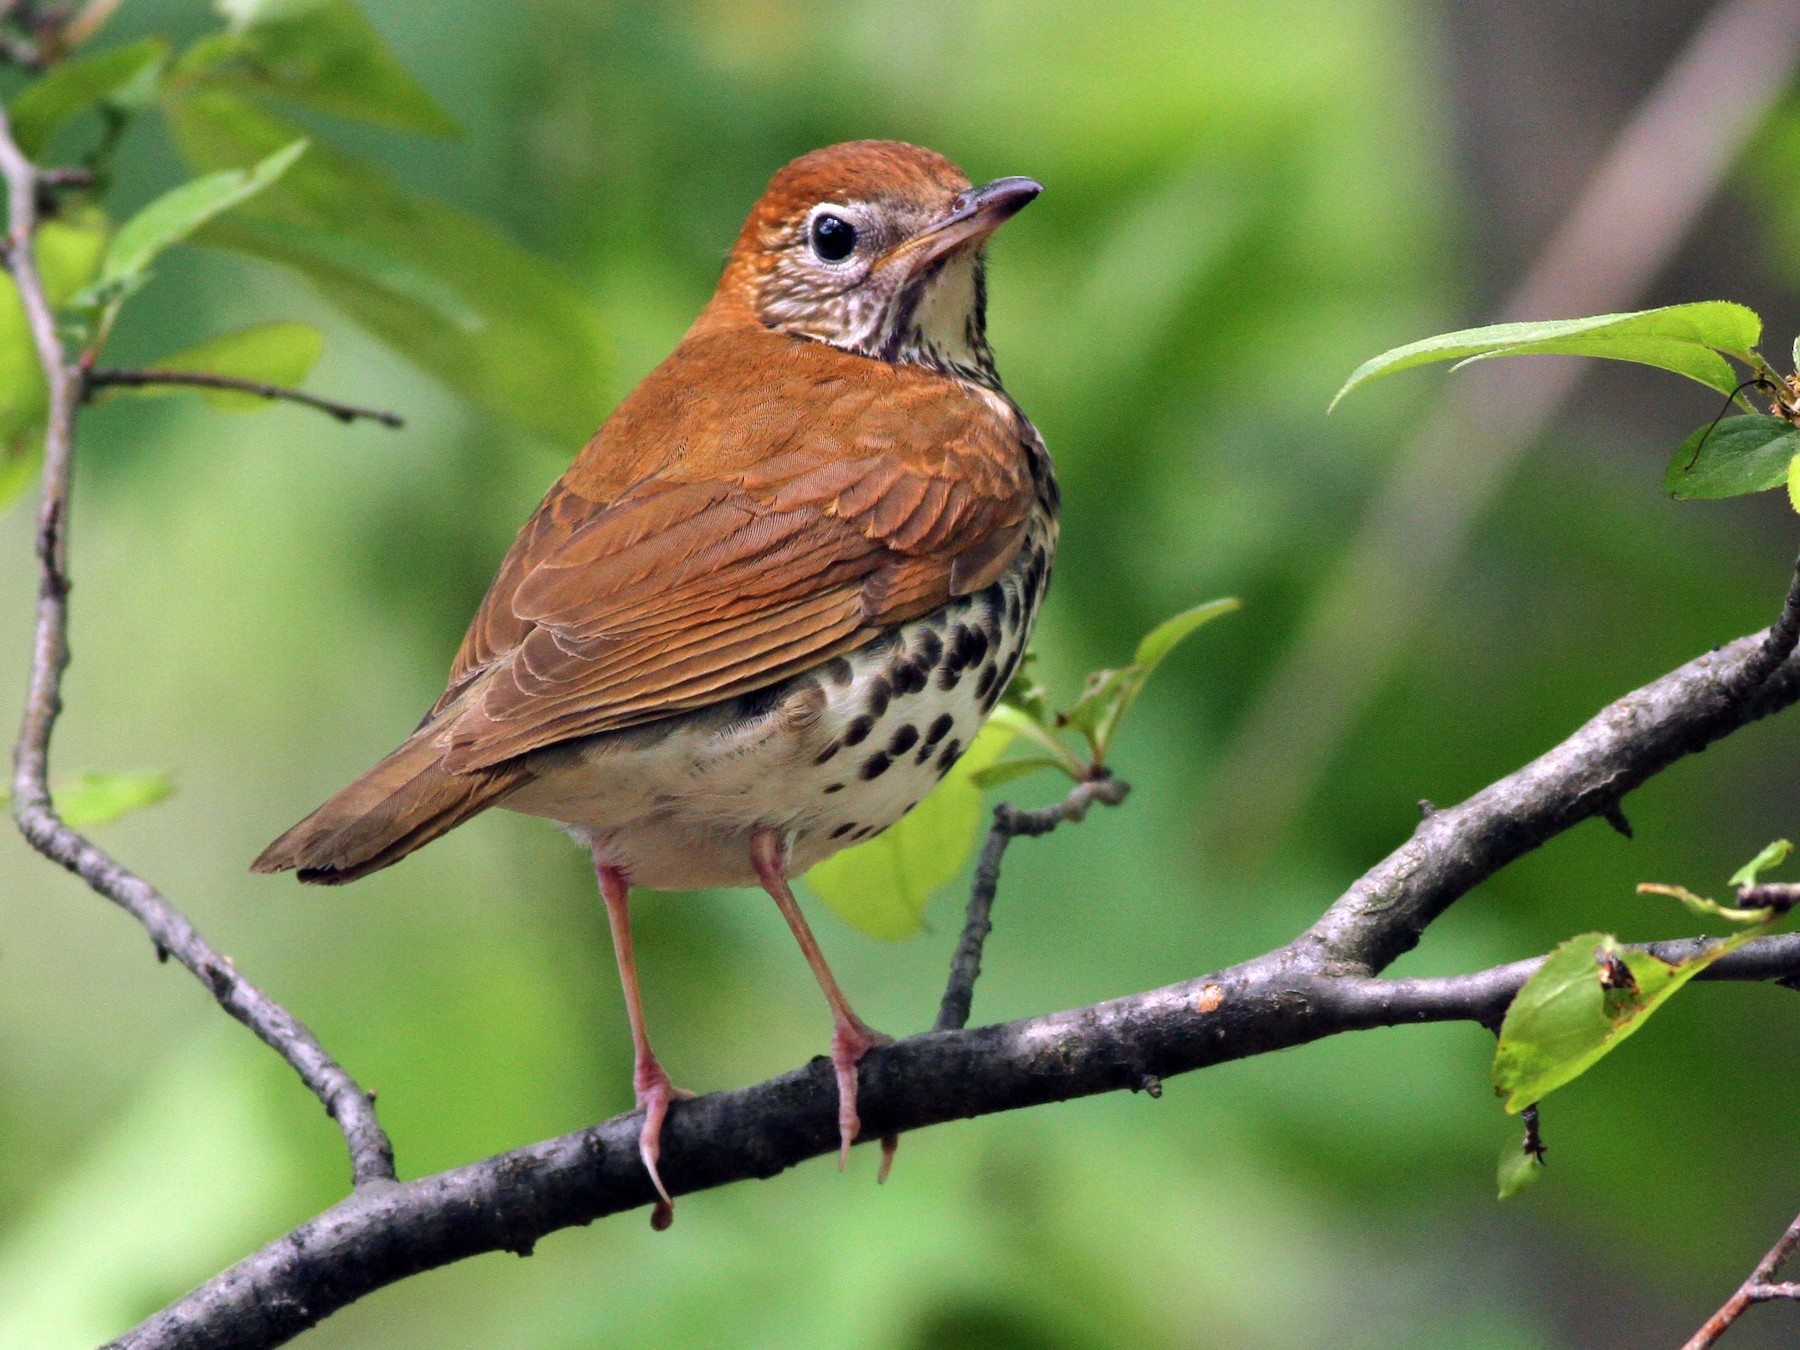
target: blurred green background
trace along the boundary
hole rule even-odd
[[[546,404],[608,405],[664,355],[705,300],[742,215],[778,164],[824,142],[882,135],[933,145],[979,179],[1030,173],[1048,189],[992,250],[992,331],[1003,374],[1056,455],[1067,502],[1057,581],[1037,641],[1045,677],[1063,695],[1165,613],[1223,593],[1247,601],[1163,668],[1116,757],[1134,798],[1010,857],[976,1020],[1028,1016],[1192,976],[1284,942],[1411,829],[1419,797],[1453,802],[1557,741],[1604,702],[1772,614],[1800,531],[1778,499],[1674,505],[1657,486],[1669,448],[1716,409],[1706,390],[1635,368],[1596,372],[1463,547],[1451,582],[1348,737],[1319,744],[1320,786],[1272,839],[1219,839],[1221,757],[1415,423],[1454,375],[1405,375],[1323,417],[1329,393],[1364,356],[1433,331],[1486,321],[1706,5],[1585,0],[1216,0],[1082,4],[369,0],[372,19],[467,134],[440,143],[364,129],[333,132],[408,183],[491,218],[566,274],[611,344],[606,390],[542,389]],[[1545,1105],[1551,1168],[1534,1192],[1496,1203],[1493,1163],[1513,1131],[1487,1086],[1491,1038],[1472,1025],[1371,1032],[1171,1081],[1160,1101],[1123,1094],[913,1135],[879,1191],[870,1154],[684,1200],[668,1234],[628,1215],[384,1290],[309,1334],[311,1347],[1341,1347],[1616,1347],[1678,1343],[1737,1283],[1799,1205],[1800,1000],[1778,987],[1708,987],[1679,998],[1641,1038]],[[492,812],[378,878],[324,892],[244,872],[263,843],[400,739],[435,695],[462,627],[512,534],[575,447],[532,439],[484,414],[347,324],[286,274],[212,251],[181,249],[129,311],[112,356],[137,361],[243,322],[297,316],[329,332],[312,389],[404,411],[407,430],[345,429],[296,409],[236,418],[184,399],[103,406],[84,419],[75,526],[74,664],[56,758],[60,772],[171,769],[179,794],[101,832],[378,1094],[407,1177],[585,1125],[630,1105],[630,1050],[602,913],[582,855],[546,824]],[[115,910],[0,837],[0,1347],[35,1350],[96,1344],[340,1196],[347,1171],[335,1131],[288,1073]],[[1589,823],[1470,895],[1398,969],[1443,974],[1531,954],[1588,927],[1641,939],[1690,931],[1685,914],[1631,893],[1640,878],[1712,888],[1771,836],[1794,833],[1800,721],[1790,715],[1681,766],[1628,800],[1636,843]],[[758,1081],[825,1049],[824,1006],[767,899],[735,892],[639,900],[639,956],[657,1048],[679,1082],[702,1090]],[[1783,108],[1643,304],[1725,296],[1762,308],[1778,353],[1799,321],[1800,115]],[[960,914],[946,892],[921,937],[887,946],[819,914],[820,936],[862,1014],[897,1035],[930,1023]],[[21,697],[33,592],[27,509],[0,519],[0,709]],[[127,147],[124,198],[140,201],[183,172],[152,127]],[[208,28],[200,0],[130,0],[113,36]],[[1730,1344],[1793,1345],[1800,1311],[1756,1310]]]

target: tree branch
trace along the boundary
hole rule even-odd
[[[1751,1304],[1778,1299],[1800,1299],[1800,1285],[1770,1283],[1780,1268],[1800,1245],[1800,1218],[1798,1216],[1729,1300],[1684,1344],[1682,1350],[1708,1350]]]
[[[1064,822],[1080,822],[1094,802],[1117,806],[1124,801],[1130,789],[1125,781],[1104,775],[1076,784],[1061,802],[1036,810],[1022,810],[1006,802],[995,805],[993,822],[977,862],[963,928],[952,962],[949,979],[934,1027],[936,1031],[959,1030],[968,1024],[974,983],[979,976],[983,946],[991,931],[991,908],[997,893],[1002,860],[1011,841],[1018,836],[1042,836]]]
[[[1767,649],[1769,634],[1756,634],[1702,657],[1614,703],[1561,745],[1460,805],[1431,813],[1411,840],[1358,881],[1314,928],[1287,945],[1238,966],[1130,997],[1003,1025],[926,1033],[870,1053],[862,1063],[859,1105],[868,1139],[939,1123],[1117,1090],[1349,1031],[1461,1019],[1492,1026],[1543,957],[1451,978],[1383,980],[1376,973],[1413,942],[1426,923],[1500,866],[1591,815],[1603,815],[1623,792],[1730,731],[1800,699],[1800,662],[1790,656],[1745,694],[1743,671]],[[113,1343],[120,1350],[165,1350],[202,1344],[214,1350],[261,1350],[281,1343],[370,1291],[482,1251],[528,1252],[543,1235],[656,1200],[637,1154],[636,1113],[575,1133],[405,1184],[362,1191],[220,1275]],[[837,1149],[835,1085],[829,1065],[819,1061],[758,1086],[684,1101],[671,1110],[663,1132],[661,1174],[677,1195],[780,1171]],[[1764,981],[1800,977],[1800,934],[1759,939],[1713,963],[1699,979]],[[1694,937],[1649,948],[1669,960],[1691,955],[1712,940]]]
[[[172,955],[203,982],[223,1008],[281,1054],[337,1122],[348,1145],[356,1185],[394,1178],[392,1148],[375,1116],[370,1099],[297,1019],[241,976],[152,885],[131,873],[60,819],[49,791],[49,747],[61,704],[61,682],[68,663],[68,518],[74,426],[82,388],[80,368],[66,357],[36,265],[34,250],[39,172],[19,150],[4,112],[0,109],[0,167],[10,200],[6,263],[17,287],[49,391],[42,490],[36,544],[41,576],[27,700],[14,750],[13,813],[21,833],[38,852],[82,878],[91,888],[126,910],[146,928],[161,958]]]
[[[111,386],[137,388],[161,385],[182,386],[238,392],[274,401],[290,401],[325,413],[346,424],[362,418],[396,429],[404,427],[404,419],[394,412],[356,406],[317,396],[298,389],[205,372],[149,369],[97,368],[88,371],[83,382],[82,399],[88,401],[95,391]]]

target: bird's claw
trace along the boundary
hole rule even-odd
[[[640,1157],[659,1197],[652,1219],[652,1226],[660,1231],[672,1223],[673,1201],[660,1175],[658,1164],[660,1153],[660,1135],[669,1107],[674,1101],[692,1099],[694,1092],[676,1087],[658,1064],[636,1073],[634,1084],[638,1106],[645,1114],[639,1137]]]
[[[860,1134],[861,1124],[857,1109],[858,1084],[857,1067],[861,1059],[872,1049],[893,1044],[894,1039],[857,1021],[839,1024],[834,1031],[831,1053],[839,1093],[840,1172],[847,1166],[851,1146]],[[892,1151],[888,1139],[884,1137],[882,1179],[891,1165]]]

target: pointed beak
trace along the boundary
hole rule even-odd
[[[1042,192],[1042,184],[1027,177],[1004,177],[963,192],[954,200],[950,213],[892,249],[880,260],[882,265],[903,259],[914,269],[923,267],[962,246],[980,243]]]

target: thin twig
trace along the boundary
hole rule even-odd
[[[1129,783],[1106,775],[1077,783],[1061,802],[1036,810],[1022,810],[1004,801],[995,807],[993,820],[976,867],[962,933],[953,956],[950,975],[934,1027],[936,1031],[962,1030],[969,1020],[974,982],[979,976],[984,943],[991,931],[991,908],[997,893],[1001,863],[1012,838],[1047,834],[1064,822],[1080,822],[1092,804],[1120,805],[1129,792]]]
[[[1770,1283],[1781,1267],[1800,1245],[1800,1218],[1798,1216],[1737,1290],[1684,1345],[1682,1350],[1708,1350],[1752,1303],[1775,1299],[1800,1297],[1800,1287],[1792,1284],[1778,1285]]]
[[[13,812],[22,834],[41,854],[82,878],[93,890],[120,905],[146,928],[160,956],[172,955],[205,984],[222,1007],[283,1056],[339,1125],[351,1155],[353,1177],[357,1185],[394,1178],[392,1148],[376,1118],[368,1094],[333,1060],[304,1025],[235,971],[230,961],[205,942],[182,913],[148,883],[127,870],[60,819],[49,791],[49,747],[61,703],[61,680],[68,663],[68,518],[74,426],[82,385],[81,369],[66,357],[37,267],[33,248],[39,174],[14,141],[6,114],[0,109],[0,171],[7,185],[10,210],[6,264],[16,284],[48,386],[48,407],[36,547],[41,576],[27,701],[14,751]]]
[[[394,412],[357,406],[320,397],[297,389],[234,377],[202,372],[151,369],[97,368],[87,372],[83,392],[84,401],[91,398],[94,391],[108,387],[140,388],[160,385],[193,387],[237,392],[274,401],[289,401],[321,411],[346,424],[364,418],[395,429],[404,427],[404,419]]]

